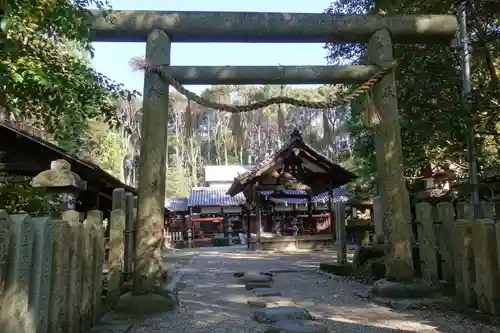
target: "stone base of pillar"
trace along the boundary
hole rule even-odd
[[[121,296],[118,300],[114,310],[118,313],[123,314],[140,317],[149,316],[172,311],[179,306],[177,300],[166,293],[158,293],[143,295],[134,295],[131,293],[127,293]]]
[[[381,279],[374,283],[371,291],[374,297],[387,298],[402,299],[425,298],[435,296],[439,291],[439,287],[422,280],[416,279],[404,282],[400,281],[390,281],[386,279]]]

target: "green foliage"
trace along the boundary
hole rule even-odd
[[[496,74],[500,57],[500,40],[489,42],[487,50],[481,42],[475,43],[472,56],[473,106],[469,111],[461,105],[461,78],[459,50],[449,45],[394,45],[394,57],[399,65],[396,71],[396,79],[406,176],[415,177],[430,163],[441,164],[445,162],[452,162],[465,167],[468,161],[467,138],[467,124],[473,122],[476,134],[478,158],[482,172],[497,165],[500,143],[496,138],[500,137],[497,127],[500,121],[498,78]],[[390,15],[405,14],[455,14],[456,2],[451,0],[433,2],[423,1],[365,0],[361,1],[337,0],[326,11],[330,13],[354,14],[379,13]],[[356,163],[369,174],[366,179],[373,179],[375,175],[373,133],[362,123],[366,107],[361,99],[352,106],[348,129],[355,140],[352,156],[357,159]],[[330,63],[342,63],[346,58],[358,63],[365,62],[366,44],[347,44],[339,45],[329,44],[324,47],[328,50]],[[469,14],[469,29],[472,38],[479,41],[485,40],[481,30],[486,33],[498,30],[498,19],[479,15],[472,10]],[[482,5],[482,1],[471,1],[477,10]],[[488,56],[493,60],[488,62]]]
[[[167,175],[166,176],[167,181],[166,192],[166,197],[184,197],[188,196],[192,185],[190,176],[186,174],[184,169],[178,165],[173,165],[168,167],[166,171]]]
[[[103,139],[101,143],[98,148],[100,155],[100,167],[118,179],[120,178],[121,171],[122,167],[123,156],[125,155],[125,150],[120,136],[117,132],[110,131]]]
[[[110,125],[116,124],[115,102],[119,97],[130,98],[131,93],[101,74],[96,72],[89,66],[88,55],[93,56],[88,19],[90,13],[86,8],[93,6],[105,11],[110,9],[108,3],[97,0],[80,0],[76,1],[58,0],[49,1],[39,0],[24,2],[17,0],[6,0],[2,2],[4,13],[2,24],[3,35],[0,41],[0,105],[5,105],[10,113],[18,119],[23,119],[41,127],[47,132],[53,135],[56,141],[70,150],[80,144],[79,140],[88,120],[100,116]]]
[[[61,212],[64,208],[64,203],[57,195],[49,193],[44,189],[36,189],[31,186],[29,177],[16,176],[10,177],[5,174],[0,174],[0,207],[5,210],[10,214],[27,213],[34,217],[39,217]]]

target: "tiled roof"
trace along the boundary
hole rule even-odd
[[[345,187],[338,187],[333,190],[333,196],[334,202],[345,202],[349,199],[348,194]],[[296,198],[269,198],[269,200],[276,203],[293,204],[306,204],[308,199]],[[327,203],[329,199],[329,192],[324,192],[311,198],[311,202],[316,203]],[[286,193],[293,195],[302,195],[301,191],[305,193],[303,190],[288,190],[288,192],[294,192],[292,193]]]
[[[308,193],[304,190],[288,190],[284,189],[286,190],[280,190],[280,192],[286,195],[293,195],[297,196],[302,195],[306,196],[307,194]],[[269,195],[273,194],[274,191],[262,191],[264,192],[260,192],[264,195]]]
[[[228,188],[217,188],[200,187],[196,188],[193,188],[188,198],[188,207],[197,207],[236,206],[240,205],[245,204],[246,200],[243,193],[239,193],[233,197],[226,194]]]
[[[188,199],[184,197],[179,197],[175,198],[167,198],[165,201],[165,206],[169,211],[174,212],[184,212],[188,210]]]
[[[273,154],[263,160],[254,167],[235,178],[232,186],[228,189],[228,193],[233,194],[243,191],[243,187],[261,174],[266,172],[274,165],[275,165],[285,157],[292,153],[293,148],[298,148],[316,161],[311,161],[312,163],[320,165],[324,168],[326,167],[329,171],[328,175],[336,186],[344,185],[354,180],[357,176],[338,165],[334,163],[325,156],[312,148],[303,141],[302,137],[298,131],[294,131],[286,142]],[[319,192],[328,186],[318,189]]]

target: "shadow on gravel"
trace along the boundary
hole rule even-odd
[[[369,287],[357,282],[341,278],[331,279],[313,272],[319,263],[335,255],[331,253],[314,253],[285,255],[239,251],[234,253],[226,250],[211,250],[199,253],[196,266],[197,272],[192,271],[193,275],[187,276],[185,293],[191,294],[185,300],[188,315],[195,308],[196,325],[204,327],[203,333],[208,328],[224,327],[224,320],[241,322],[238,333],[251,332],[250,328],[254,323],[245,328],[243,321],[249,319],[254,310],[248,306],[247,300],[252,297],[252,293],[239,286],[237,281],[231,274],[237,271],[262,271],[272,269],[285,269],[303,271],[308,273],[279,273],[274,277],[273,288],[282,292],[283,297],[294,300],[297,305],[308,309],[313,316],[328,326],[332,332],[358,333],[362,332],[371,333],[413,332],[428,333],[500,333],[500,327],[485,324],[454,312],[448,312],[428,310],[412,310],[396,311],[374,303],[356,295],[365,293]]]

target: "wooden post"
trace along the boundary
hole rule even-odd
[[[439,249],[441,256],[442,278],[447,281],[454,281],[455,271],[453,257],[453,237],[449,236],[453,234],[453,227],[455,220],[455,211],[452,203],[448,202],[437,203],[436,209],[437,211],[437,221],[441,223],[438,228]]]
[[[8,272],[9,256],[9,249],[11,238],[11,232],[12,222],[8,213],[4,210],[0,210],[0,299],[4,299],[5,283],[7,276]]]
[[[113,191],[113,209],[110,215],[110,233],[109,248],[108,271],[108,289],[107,294],[109,299],[113,302],[117,300],[121,293],[123,283],[124,243],[124,233],[126,221],[126,194],[124,189],[120,188]]]
[[[307,196],[307,213],[308,227],[313,230],[313,234],[315,232],[313,222],[313,214],[312,209],[313,209],[311,200],[311,198],[312,200],[310,192]]]
[[[102,290],[103,267],[104,257],[104,234],[102,225],[103,217],[103,213],[98,210],[92,210],[87,213],[87,218],[85,223],[88,223],[91,229],[92,242],[91,244],[93,253],[92,272],[86,273],[92,275],[93,283],[92,281],[91,300],[91,310],[90,321],[92,325],[96,322],[101,310]]]
[[[69,274],[69,249],[71,245],[71,236],[69,223],[65,221],[53,221],[53,258],[52,262],[50,306],[48,332],[61,333],[68,332],[67,313],[68,304],[67,303],[67,290]],[[88,285],[84,283],[82,290],[87,291],[82,294],[82,300],[88,293]]]
[[[179,216],[180,224],[181,228],[182,238],[183,244],[187,237],[186,218],[186,217],[184,213],[181,213]]]
[[[166,159],[167,127],[169,100],[169,84],[162,81],[158,74],[146,72],[144,84],[143,115],[142,125],[143,135],[141,142],[139,165],[138,210],[136,228],[136,258],[134,270],[134,281],[133,292],[137,295],[145,294],[156,291],[162,291],[166,274],[166,270],[161,257],[163,235],[166,176]],[[161,30],[157,29],[149,33],[146,44],[146,60],[152,65],[170,66],[170,51],[171,41],[168,35]]]
[[[483,313],[490,315],[496,316],[500,314],[500,288],[499,284],[500,279],[499,264],[499,258],[497,250],[497,237],[494,222],[483,218],[472,223],[472,244],[474,257],[476,282],[475,287],[478,303],[478,309]]]
[[[337,246],[337,262],[340,264],[347,264],[347,242],[345,214],[345,203],[337,202],[335,205],[335,214],[336,228],[338,237],[336,242]]]
[[[453,226],[453,259],[455,271],[456,298],[459,303],[471,307],[475,307],[477,302],[476,294],[474,290],[475,277],[474,270],[475,268],[472,244],[472,208],[470,203],[459,203],[457,207],[457,217],[460,218],[456,220]]]
[[[29,302],[31,307],[37,333],[48,333],[48,328],[49,310],[52,258],[52,249],[53,245],[52,232],[52,220],[47,216],[42,218],[33,218],[33,224],[35,227],[35,235],[33,247],[33,251],[31,281],[31,285],[30,289],[31,293]]]
[[[438,282],[438,271],[436,251],[436,236],[434,230],[433,211],[432,213],[433,208],[428,202],[423,202],[416,204],[416,218],[418,225],[418,240],[419,242],[420,264],[422,268],[422,278],[427,281],[434,283]]]
[[[138,198],[137,196],[134,196],[134,206],[133,213],[134,227],[134,231],[132,239],[132,259],[134,263],[134,267],[135,267],[136,255],[137,246],[136,248],[137,234],[137,226]]]
[[[406,188],[404,174],[403,157],[394,71],[392,69],[373,89],[374,106],[372,123],[375,131],[375,143],[377,172],[384,223],[386,270],[388,278],[394,281],[410,281],[414,276],[411,243],[411,233],[410,226],[411,218],[409,198]],[[389,66],[393,61],[391,34],[386,30],[380,30],[373,35],[368,44],[368,56],[371,63],[380,66]]]
[[[329,192],[328,208],[329,210],[330,226],[330,230],[331,232],[333,245],[335,246],[335,245],[337,238],[337,231],[335,217],[335,211],[334,207],[335,205],[333,197],[333,192],[331,189]]]
[[[262,224],[262,213],[261,209],[260,196],[257,196],[256,203],[256,207],[255,212],[256,210],[256,234],[255,249],[258,250],[260,249],[261,234]]]
[[[31,332],[34,324],[34,319],[29,313],[29,306],[30,282],[31,275],[33,271],[32,262],[32,258],[35,233],[35,228],[33,220],[26,214],[9,216],[5,211],[0,210],[0,218],[10,231],[10,243],[6,273],[5,288],[2,292],[2,299],[0,309],[0,331],[8,333],[15,332]],[[55,331],[53,332],[60,332],[60,330]]]
[[[61,218],[69,223],[71,240],[69,250],[69,277],[67,292],[68,302],[67,306],[68,316],[68,333],[80,333],[80,320],[82,297],[82,280],[83,270],[82,259],[84,255],[83,249],[84,233],[84,226],[79,220],[79,212],[71,210],[71,211],[64,211]]]
[[[193,232],[192,230],[193,228],[192,225],[190,229],[188,229],[188,247],[191,248],[193,247]]]
[[[125,232],[124,243],[124,278],[127,282],[132,277],[133,271],[133,246],[135,235],[135,228],[134,224],[135,220],[134,211],[134,197],[132,193],[126,193],[125,198],[126,203],[125,206],[125,227],[124,234]]]
[[[493,203],[491,202],[480,202],[479,204],[478,202],[476,209],[476,213],[478,214],[477,218],[486,219],[493,221],[495,220],[495,208]]]
[[[246,211],[247,229],[247,248],[250,248],[251,230],[251,212],[250,208],[247,207]]]
[[[474,219],[472,206],[470,203],[466,202],[459,202],[457,206],[457,218],[466,220],[471,221]]]

